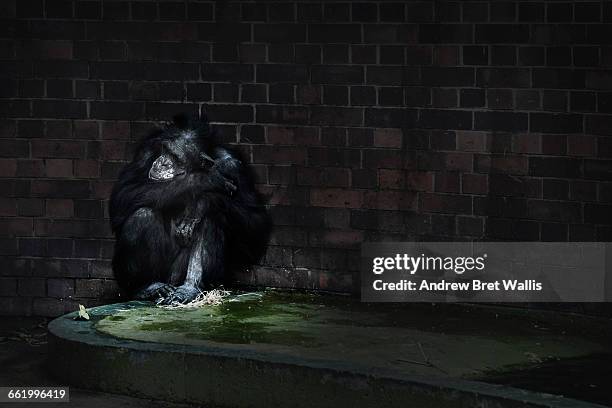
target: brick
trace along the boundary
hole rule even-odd
[[[295,62],[299,64],[317,64],[321,63],[322,59],[321,57],[322,55],[321,47],[319,45],[303,44],[295,44]]]
[[[519,11],[518,20],[521,22],[543,22],[545,18],[545,5],[542,3],[529,3],[521,2],[518,6],[518,13]]]
[[[504,68],[484,68],[476,70],[476,85],[481,87],[502,88],[522,88],[529,87],[531,82],[530,71],[526,69]]]
[[[31,256],[38,257],[46,255],[46,242],[44,239],[32,238],[19,238],[19,256]]]
[[[416,171],[409,171],[405,173],[405,181],[406,189],[410,191],[420,191],[433,192],[434,186],[434,173],[430,172]]]
[[[517,109],[526,110],[537,110],[541,107],[540,98],[540,94],[538,91],[524,90],[520,90],[516,92],[515,105]]]
[[[47,279],[47,293],[49,297],[58,298],[66,298],[70,297],[74,295],[75,287],[75,283],[73,279]]]
[[[85,146],[84,142],[53,140],[33,140],[31,145],[32,149],[32,157],[43,158],[78,158],[83,157],[85,150]]]
[[[459,103],[460,107],[464,107],[468,108],[473,107],[481,107],[485,106],[486,99],[484,90],[480,89],[460,89],[460,101]]]
[[[347,64],[349,61],[349,44],[326,44],[322,46],[322,58],[323,64]]]
[[[471,217],[457,216],[457,233],[460,235],[479,237],[482,237],[484,233],[484,219],[479,217]]]
[[[217,83],[219,84],[214,84],[214,101],[216,102],[237,103],[239,98],[239,88],[237,84],[221,84]],[[291,101],[286,102],[290,103]]]
[[[567,46],[561,46],[559,47],[550,47],[546,49],[546,61],[548,66],[567,66],[571,65],[572,60],[571,53],[571,48]]]
[[[568,102],[567,93],[564,91],[551,91],[547,90],[542,92],[542,105],[544,110],[551,111],[563,112],[567,111]]]
[[[528,115],[524,113],[504,112],[475,112],[474,129],[479,130],[489,130],[518,131],[527,130]]]
[[[582,132],[583,128],[583,115],[575,115],[536,113],[530,113],[530,130],[533,132],[560,133],[575,133]]]
[[[376,46],[372,45],[357,45],[351,45],[351,57],[353,63],[368,64],[372,64],[377,62],[377,55]]]
[[[534,43],[554,45],[569,45],[586,42],[585,31],[585,27],[579,24],[575,25],[548,24],[544,25],[534,25],[532,28],[531,42]]]
[[[144,115],[144,104],[139,102],[93,102],[91,105],[91,116],[98,119],[113,120],[131,120],[142,118]]]
[[[32,216],[34,217],[43,215],[44,202],[39,199],[26,198],[17,200],[17,214],[21,216]]]
[[[412,68],[406,68],[391,66],[373,66],[367,68],[366,77],[366,84],[383,85],[391,85],[395,86],[404,85],[414,85],[418,84],[418,71]]]
[[[322,20],[323,12],[322,4],[304,4],[302,3],[297,5],[297,20],[307,22],[319,22]]]
[[[357,43],[361,42],[361,27],[357,24],[310,24],[308,31],[308,42],[335,43]],[[304,40],[296,40],[300,42]]]
[[[457,132],[457,146],[458,150],[463,151],[475,151],[480,152],[485,151],[486,147],[486,133],[482,132],[464,131],[466,132]]]
[[[477,24],[475,30],[475,42],[488,44],[495,43],[527,43],[529,39],[529,26],[521,24]]]
[[[324,19],[327,21],[350,21],[350,4],[336,3],[323,3]]]
[[[461,48],[454,46],[434,46],[433,49],[433,62],[435,65],[450,66],[454,66],[459,65]]]
[[[490,218],[486,222],[485,233],[487,237],[499,238],[508,240],[531,241],[539,240],[539,230],[538,223],[530,221],[526,221],[510,219]]]
[[[402,189],[405,184],[405,172],[401,170],[381,169],[378,172],[378,186],[382,189],[392,189],[390,190],[398,189]]]
[[[474,85],[474,69],[462,67],[454,67],[450,68],[446,67],[429,67],[422,71],[422,84],[432,86],[461,87],[468,87]]]
[[[347,148],[312,147],[308,149],[308,163],[312,166],[323,166],[346,167],[356,168],[361,166],[361,156],[359,150]]]
[[[88,196],[90,191],[90,187],[88,182],[79,180],[34,180],[32,183],[32,195],[36,197],[47,197],[51,198],[70,197],[79,198]]]
[[[402,46],[390,45],[392,46],[380,46],[380,64],[394,64],[400,65],[405,63],[405,58],[404,47]],[[416,65],[413,60],[412,64]]]
[[[355,66],[314,66],[312,69],[312,83],[319,83],[326,84],[324,83],[339,84],[359,84],[363,82],[364,78],[363,68]]]
[[[503,174],[489,174],[489,192],[491,196],[529,197],[534,198],[542,198],[542,181],[535,178],[524,177],[501,173]]]
[[[362,124],[363,110],[359,108],[328,107],[322,107],[312,106],[311,111],[310,121],[312,124],[333,125],[358,126]]]
[[[484,2],[467,1],[465,2],[460,2],[463,9],[463,22],[473,22],[486,21],[488,20],[489,10],[488,4]]]
[[[297,106],[294,107],[290,106],[273,106],[259,105],[256,109],[256,119],[258,123],[270,123],[293,124],[306,124],[308,116],[308,111],[306,108]]]
[[[1,199],[0,200],[0,216],[16,216],[17,214],[17,204],[16,206],[17,201],[13,198],[3,198]]]
[[[576,223],[581,221],[581,212],[580,205],[576,203],[538,200],[530,200],[528,207],[528,216],[533,219],[540,220],[566,222],[571,222]]]
[[[66,159],[46,159],[45,162],[45,169],[47,177],[67,178],[73,176],[73,164],[72,160]]]
[[[305,146],[314,145],[318,145],[319,141],[317,129],[313,128],[294,127],[290,127],[268,126],[267,139],[268,143],[273,144],[301,145]]]
[[[541,137],[536,134],[517,134],[512,136],[512,151],[519,153],[529,153],[538,154],[542,152],[541,145]]]
[[[468,46],[462,46],[463,56],[463,64],[468,65],[488,65],[489,59],[488,50],[488,46],[475,46],[472,45]]]
[[[21,1],[16,3],[16,16],[22,18],[39,18],[43,17],[43,13],[44,8],[42,0],[27,0]]]
[[[46,287],[44,279],[36,278],[23,278],[18,280],[18,295],[23,296],[42,297],[46,296]]]
[[[502,1],[504,2],[497,2],[491,3],[490,8],[490,18],[491,22],[511,22],[515,21],[516,17],[516,3],[510,2]]]
[[[382,147],[395,148],[402,148],[402,131],[399,129],[378,129],[374,131],[374,146]]]
[[[0,220],[0,236],[33,236],[33,226],[32,219],[26,218],[5,218]]]
[[[379,127],[402,128],[414,127],[417,121],[417,113],[415,109],[395,108],[369,108],[365,110],[365,125],[371,127]]]
[[[579,159],[556,157],[529,157],[529,175],[548,177],[579,177],[581,173],[580,163]]]
[[[417,203],[417,195],[411,192],[393,191],[365,191],[363,198],[363,208],[369,209],[386,210],[398,210],[400,211],[415,210]]]
[[[576,22],[597,22],[601,21],[601,8],[600,4],[593,2],[586,3],[579,3],[574,5],[574,17]]]
[[[295,4],[275,3],[270,6],[268,11],[270,21],[295,21]]]
[[[598,149],[597,138],[593,136],[585,135],[568,135],[568,155],[577,156],[584,156],[591,157],[595,156]],[[601,157],[602,150],[601,147],[604,144],[599,144],[600,147],[599,152]]]
[[[419,124],[422,128],[443,129],[472,129],[472,113],[468,111],[450,110],[432,110],[424,109],[420,111]]]
[[[310,203],[315,206],[323,207],[346,208],[360,208],[363,203],[363,193],[359,191],[335,189],[312,189],[311,192]]]
[[[11,296],[16,296],[17,294],[17,279],[15,278],[0,278],[0,296],[4,297]]]
[[[99,131],[97,122],[91,121],[74,121],[74,132],[73,136],[78,139],[97,139],[99,136]]]
[[[477,172],[509,174],[528,174],[528,158],[524,156],[514,155],[489,155],[491,156],[478,155],[476,158],[476,162],[475,167]]]
[[[584,71],[568,69],[550,69],[538,68],[533,70],[532,86],[540,88],[563,89],[580,89],[585,87],[585,75]]]
[[[481,174],[463,174],[462,179],[462,192],[468,194],[478,194],[483,195],[488,194],[489,190],[488,178],[487,175]]]
[[[404,103],[404,96],[403,89],[398,87],[379,87],[378,102],[379,106],[402,106]]]
[[[491,61],[492,65],[509,65],[511,66],[516,65],[517,59],[517,46],[491,46]]]
[[[421,24],[419,27],[419,33],[418,37],[419,43],[446,43],[444,44],[453,43],[473,43],[473,30],[471,25],[467,24]]]
[[[248,82],[253,80],[254,76],[254,71],[252,66],[243,64],[219,63],[206,63],[201,65],[202,73],[202,79],[205,81],[241,82]]]
[[[459,193],[461,188],[460,176],[459,173],[443,172],[445,173],[436,173],[435,178],[435,192],[450,193]]]
[[[376,89],[371,86],[352,86],[350,89],[350,101],[351,105],[358,106],[367,106],[372,105],[376,103]]]
[[[544,65],[545,61],[545,47],[528,46],[524,47],[520,46],[518,50],[518,59],[519,65],[528,66],[539,66]]]
[[[30,110],[29,103],[25,101],[19,101],[13,100],[11,101],[4,101],[0,102],[0,113],[7,117],[26,117],[30,116]]]
[[[599,51],[599,47],[574,47],[572,54],[573,58],[573,62],[575,66],[584,67],[589,67],[598,66],[600,62]]]
[[[257,80],[263,82],[305,82],[307,78],[307,72],[306,67],[300,66],[269,64],[257,65]]]
[[[306,42],[306,25],[302,24],[278,24],[266,23],[268,24],[255,25],[254,32],[254,38],[256,42]]]
[[[438,213],[461,214],[472,214],[472,199],[469,197],[459,195],[447,194],[436,194],[426,193],[421,195],[421,200],[420,207],[422,211]]]
[[[364,26],[364,43],[373,43],[386,44],[390,43],[413,44],[417,42],[417,26],[405,24],[400,25],[390,24],[369,24]]]
[[[79,278],[76,283],[75,293],[77,297],[90,297],[99,299],[104,298],[111,299],[116,298],[118,290],[119,290],[116,281],[112,280],[92,279],[84,280]]]
[[[267,146],[254,146],[253,151],[253,163],[286,164],[305,164],[306,153],[303,149],[295,147]]]
[[[17,170],[16,175],[23,177],[44,177],[44,164],[42,160],[18,160],[17,163]]]
[[[349,88],[345,86],[329,86],[325,85],[327,86],[323,86],[323,103],[326,105],[337,105],[344,106],[348,105]]]

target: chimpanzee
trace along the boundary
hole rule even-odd
[[[139,146],[132,161],[121,172],[112,192],[109,205],[112,230],[116,236],[115,250],[112,265],[115,276],[120,286],[131,297],[143,300],[158,300],[161,304],[186,303],[194,299],[206,285],[220,282],[227,270],[250,265],[258,261],[265,248],[270,227],[269,217],[255,189],[249,170],[239,158],[238,154],[219,144],[215,134],[205,117],[195,119],[181,114],[164,127],[153,131]]]

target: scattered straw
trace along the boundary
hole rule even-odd
[[[197,308],[205,306],[214,306],[219,305],[223,302],[226,297],[230,295],[230,292],[221,288],[213,289],[209,291],[201,291],[195,299],[188,303],[184,304],[177,302],[176,301],[168,305],[160,305],[158,302],[158,307],[166,309],[190,309]],[[163,301],[160,298],[159,302]]]

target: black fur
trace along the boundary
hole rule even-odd
[[[150,134],[137,149],[133,160],[122,170],[112,192],[109,207],[112,229],[116,237],[113,271],[120,286],[131,297],[142,299],[164,298],[165,303],[191,301],[208,284],[221,281],[227,270],[246,267],[258,261],[265,248],[269,232],[269,218],[255,189],[248,167],[244,166],[236,153],[218,144],[206,119],[194,121],[186,116],[178,116],[171,124]],[[151,179],[149,171],[160,155],[171,157],[178,174],[171,179]]]

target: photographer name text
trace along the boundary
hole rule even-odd
[[[451,291],[542,291],[542,284],[535,280],[506,280],[486,281],[475,279],[470,281],[456,282],[443,280],[435,282],[425,280],[415,281],[404,279],[394,282],[385,282],[382,280],[378,279],[373,281],[373,289],[377,291],[442,291],[446,292]]]

